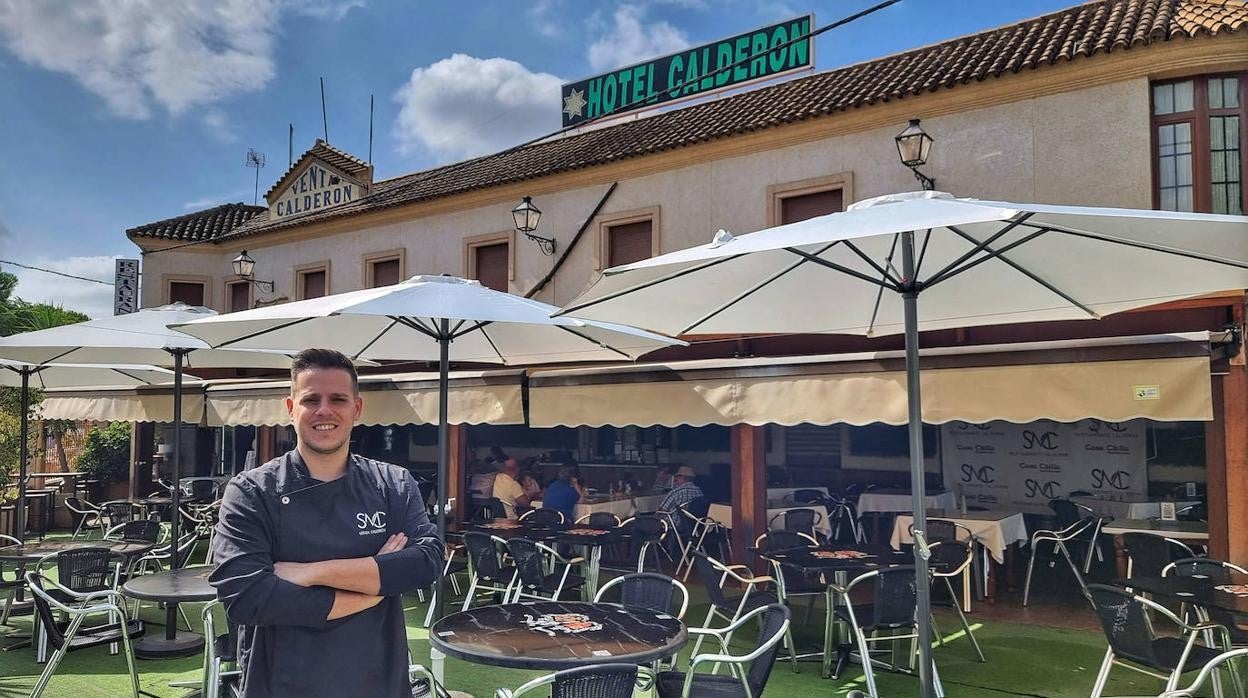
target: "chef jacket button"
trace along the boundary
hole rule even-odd
[[[289,504],[291,499],[287,496],[283,496],[281,499],[281,503],[284,504]]]

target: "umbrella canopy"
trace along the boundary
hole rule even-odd
[[[610,269],[562,311],[586,318],[627,322],[674,335],[720,333],[847,333],[873,335],[905,333],[912,499],[914,530],[920,673],[924,698],[933,694],[925,529],[922,413],[919,386],[918,331],[923,330],[1040,321],[1099,318],[1110,313],[1218,291],[1248,288],[1248,217],[979,201],[932,191],[885,196],[856,204],[846,211],[737,237],[721,230],[709,244]]]
[[[478,282],[450,276],[415,276],[399,284],[327,296],[200,320],[176,327],[217,347],[280,350],[313,347],[335,349],[356,359],[439,360],[439,444],[437,517],[439,531],[445,531],[445,506],[449,450],[447,406],[449,361],[519,364],[632,359],[655,349],[682,342],[615,323],[550,317],[559,309],[540,302],[489,289]],[[439,577],[433,601],[436,617],[441,617],[442,581]]]

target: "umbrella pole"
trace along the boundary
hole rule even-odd
[[[448,407],[449,385],[449,348],[450,338],[449,319],[442,318],[439,325],[439,402],[437,495],[435,506],[438,535],[444,542],[446,538],[447,481],[449,476],[449,423]],[[432,601],[433,605],[432,621],[440,620],[443,615],[444,579],[440,569],[435,584]]]
[[[908,411],[908,427],[911,479],[913,525],[916,539],[914,549],[916,588],[916,615],[919,653],[919,674],[922,698],[931,698],[934,693],[930,617],[930,585],[925,534],[926,525],[925,504],[925,471],[920,379],[919,346],[917,308],[918,289],[915,284],[914,234],[908,231],[901,233],[904,288],[903,295]]]
[[[18,483],[18,497],[14,510],[14,536],[24,543],[26,495],[26,483],[28,471],[29,403],[29,378],[31,374],[31,368],[23,368],[20,373],[21,377],[21,390],[20,407],[21,411],[20,432]]]

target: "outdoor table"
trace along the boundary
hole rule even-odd
[[[429,638],[434,649],[446,655],[469,662],[501,667],[552,671],[605,663],[646,665],[675,655],[687,641],[687,632],[683,623],[671,615],[605,603],[565,602],[523,602],[480,607],[448,615],[430,627]]]
[[[1147,519],[1160,517],[1162,500],[1150,500],[1146,498],[1139,498],[1127,500],[1116,500],[1106,499],[1090,496],[1074,496],[1071,500],[1092,510],[1096,515],[1112,519]],[[1174,501],[1176,510],[1200,503],[1196,501]]]
[[[1248,575],[1232,572],[1212,575],[1196,575],[1188,576],[1172,575],[1164,577],[1135,577],[1127,579],[1114,579],[1114,585],[1175,602],[1191,604],[1206,608],[1213,608],[1248,618]],[[1235,594],[1216,587],[1234,585],[1244,587],[1245,594]]]
[[[592,513],[605,512],[614,514],[622,520],[635,515],[640,512],[656,511],[663,498],[660,494],[641,494],[628,496],[605,497],[600,495],[588,496],[576,505],[575,509],[574,520],[578,520]],[[536,500],[531,503],[533,507],[538,508],[542,506],[542,500]]]
[[[822,519],[816,527],[817,532],[830,537],[832,532],[825,506],[815,504],[809,505],[798,505],[786,504],[785,506],[775,507],[769,507],[766,514],[769,528],[783,528],[782,520],[776,520],[774,526],[771,525],[776,516],[792,509],[805,509],[814,508],[821,511],[823,515]],[[731,529],[732,525],[732,508],[730,504],[714,503],[708,507],[708,516],[725,527]]]
[[[997,566],[1005,566],[1007,588],[1013,588],[1013,559],[1016,545],[1029,543],[1029,537],[1023,516],[1020,512],[1006,511],[970,511],[963,513],[953,510],[928,510],[927,519],[940,519],[954,522],[969,529],[976,545],[990,554],[993,564],[988,565],[988,578],[984,586],[984,597],[994,603]],[[897,514],[890,542],[894,549],[899,549],[901,545],[913,543],[910,533],[910,528],[913,518],[911,514]]]
[[[814,490],[818,491],[824,496],[828,496],[828,489],[824,486],[808,486],[806,487],[768,487],[766,491],[768,500],[784,500],[795,492],[801,490]],[[787,500],[792,503],[791,499]]]
[[[153,497],[131,498],[120,498],[107,501],[103,504],[125,503],[138,507],[142,510],[144,519],[148,516],[152,508],[167,506],[172,506],[172,498],[163,496],[151,496]]]
[[[1162,521],[1149,519],[1119,519],[1103,525],[1101,532],[1114,537],[1114,543],[1117,569],[1119,576],[1126,577],[1127,556],[1122,535],[1129,533],[1144,533],[1158,535],[1181,541],[1206,544],[1209,538],[1207,522]]]
[[[895,513],[912,511],[912,494],[908,490],[875,488],[860,494],[857,501],[857,510],[860,515],[867,513]],[[924,500],[925,509],[955,510],[958,504],[956,496],[952,490],[942,492],[926,492]]]
[[[879,546],[848,546],[835,544],[814,547],[792,548],[768,552],[757,551],[760,556],[786,566],[794,567],[805,573],[819,573],[825,585],[825,628],[822,657],[822,677],[835,678],[839,675],[852,650],[845,627],[839,627],[835,615],[837,596],[834,587],[844,587],[848,582],[850,572],[857,575],[885,567],[913,564],[913,557],[890,548]],[[832,663],[834,654],[837,658],[835,671]]]
[[[54,496],[60,489],[36,488],[27,488],[25,495],[27,502],[25,521],[25,525],[30,532],[42,536],[46,534],[53,520],[55,503]]]
[[[177,657],[197,653],[203,646],[204,638],[197,633],[180,631],[177,627],[177,607],[180,602],[209,601],[216,599],[216,591],[208,582],[208,577],[215,568],[214,564],[179,569],[134,577],[124,584],[121,591],[124,595],[137,599],[166,603],[166,622],[163,636],[146,635],[135,644],[134,650],[137,657],[151,659]]]

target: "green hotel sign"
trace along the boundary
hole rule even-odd
[[[807,15],[732,37],[568,84],[562,85],[563,125],[567,127],[608,115],[613,115],[778,76],[793,71],[811,67],[813,59],[812,39],[808,38],[813,24],[813,15]]]

